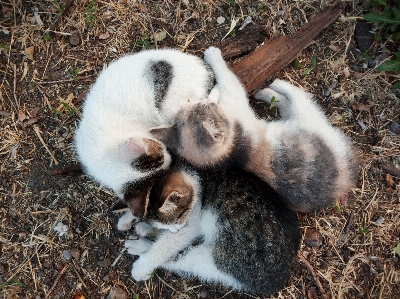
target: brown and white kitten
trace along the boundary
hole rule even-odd
[[[147,280],[155,269],[162,268],[176,273],[184,277],[197,277],[206,282],[219,283],[234,289],[261,295],[267,295],[282,289],[290,276],[290,271],[297,254],[301,238],[300,230],[296,213],[285,207],[279,195],[264,182],[248,172],[238,169],[227,169],[200,171],[179,160],[176,165],[155,183],[152,189],[143,221],[136,224],[135,229],[139,238],[135,240],[126,240],[125,246],[130,254],[140,256],[133,264],[131,275],[136,281]]]
[[[246,93],[237,77],[229,70],[222,57],[219,49],[211,47],[205,53],[205,60],[213,69],[217,84],[215,89],[219,91],[219,102],[205,101],[178,112],[173,126],[162,126],[151,131],[154,136],[165,143],[169,149],[199,167],[227,164],[240,167],[256,175],[269,184],[283,197],[285,202],[291,209],[301,212],[312,212],[330,206],[338,199],[344,196],[355,184],[357,176],[357,159],[350,141],[339,129],[333,127],[310,95],[303,90],[285,81],[275,80],[269,87],[258,92],[254,97],[269,102],[275,97],[275,105],[279,108],[281,120],[269,122],[257,118],[249,105]]]

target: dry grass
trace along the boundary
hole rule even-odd
[[[14,1],[1,1],[0,30],[9,30],[10,36],[2,35],[0,61],[0,215],[0,298],[70,298],[81,293],[87,298],[106,298],[113,288],[124,290],[131,298],[136,294],[143,298],[256,298],[249,294],[238,294],[220,286],[206,285],[196,280],[183,280],[170,273],[159,271],[148,282],[136,283],[130,277],[130,269],[133,259],[121,251],[125,235],[115,230],[117,216],[109,210],[116,200],[112,193],[82,176],[58,176],[51,174],[57,160],[62,167],[75,162],[72,138],[79,116],[79,110],[85,93],[102,68],[125,53],[138,51],[151,45],[149,21],[142,5],[137,0],[103,1],[75,1],[53,31],[46,31],[59,18],[55,1]],[[362,161],[358,186],[349,195],[347,202],[314,215],[300,215],[303,231],[313,227],[324,236],[324,244],[316,249],[303,244],[299,253],[306,259],[330,298],[400,298],[400,262],[393,249],[400,241],[400,178],[392,174],[393,185],[382,165],[391,165],[400,169],[400,136],[388,130],[392,121],[399,121],[400,99],[390,88],[395,75],[361,68],[364,62],[355,48],[354,35],[355,22],[362,14],[362,1],[342,1],[347,5],[342,19],[297,58],[304,68],[289,66],[278,75],[313,92],[332,122],[352,138]],[[240,24],[249,14],[257,25],[265,25],[270,35],[291,34],[318,12],[328,2],[311,0],[289,1],[156,0],[146,2],[151,23],[156,34],[165,30],[167,37],[157,46],[178,48],[200,56],[207,46],[221,39],[228,30],[231,18],[239,19]],[[286,288],[272,298],[323,298],[310,271],[300,260],[293,271],[292,279]],[[252,103],[269,120],[277,114],[258,103]],[[312,57],[317,57],[317,70],[304,77],[302,71],[311,65]],[[53,230],[60,221],[68,227],[67,235],[61,237]],[[372,54],[378,54],[383,47],[377,43],[371,50]],[[40,26],[34,18],[35,7],[44,25]],[[65,250],[77,253],[74,259],[66,259]],[[215,19],[220,16],[226,17],[225,23],[219,25]],[[74,47],[70,42],[71,34],[79,39]],[[384,48],[390,53],[395,49],[389,42]],[[329,86],[333,87],[330,96],[322,96]],[[352,72],[347,79],[343,71],[347,66]],[[91,28],[87,18],[93,15],[95,24]],[[339,51],[331,51],[329,44],[338,45]],[[38,135],[33,122],[40,130]]]

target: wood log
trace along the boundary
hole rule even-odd
[[[262,88],[267,80],[273,76],[284,67],[293,61],[303,49],[309,45],[323,30],[331,25],[339,16],[343,8],[341,1],[324,8],[308,23],[291,36],[279,36],[267,41],[263,45],[241,60],[233,64],[231,68],[235,74],[239,77],[249,94],[252,94]]]

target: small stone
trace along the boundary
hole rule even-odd
[[[207,296],[207,291],[204,290],[200,292],[200,298],[206,298]]]
[[[322,265],[321,263],[321,268],[325,270],[327,270],[329,266],[328,262],[327,261],[323,261]]]
[[[390,127],[390,129],[393,133],[398,134],[400,134],[400,124],[396,122],[393,122]]]
[[[29,181],[27,185],[29,187],[34,187],[35,183],[34,181]]]
[[[97,262],[97,265],[101,267],[107,267],[111,264],[111,260],[110,258],[106,258],[106,259]]]
[[[307,229],[306,234],[305,232],[304,242],[309,246],[314,247],[318,247],[322,245],[323,241],[323,237],[321,233],[314,229]]]
[[[65,260],[70,261],[72,258],[72,256],[69,250],[65,250],[61,253],[63,253],[63,256]]]
[[[223,24],[225,22],[225,18],[221,16],[217,18],[217,23],[219,24]]]
[[[380,215],[376,221],[375,219],[375,223],[379,225],[383,223],[385,220],[385,218],[381,216]]]
[[[80,44],[81,42],[80,35],[79,37],[78,33],[75,32],[70,35],[69,41],[72,46],[76,46]]]
[[[0,37],[6,42],[10,41],[11,40],[11,36],[9,31],[7,30],[2,29],[4,30],[0,31]]]
[[[103,281],[108,282],[110,279],[111,278],[107,275],[105,275],[102,279]]]
[[[388,54],[384,53],[382,53],[374,57],[376,58],[369,61],[368,62],[368,68],[374,68],[380,64],[386,59],[388,58]]]

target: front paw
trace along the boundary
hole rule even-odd
[[[140,239],[129,239],[125,241],[124,247],[127,248],[128,253],[132,255],[140,255],[150,250],[152,243],[151,241],[143,238],[138,238]]]
[[[133,215],[131,211],[127,211],[126,213],[122,215],[118,221],[117,228],[117,229],[121,231],[125,231],[129,229],[137,218],[134,216]]]
[[[155,269],[149,267],[144,259],[139,258],[138,260],[134,262],[131,272],[131,274],[132,278],[136,281],[143,281],[147,280],[152,277],[152,273],[153,273]]]
[[[210,46],[204,53],[204,59],[208,64],[212,65],[217,61],[221,60],[222,59],[222,55],[220,49],[215,47]]]

